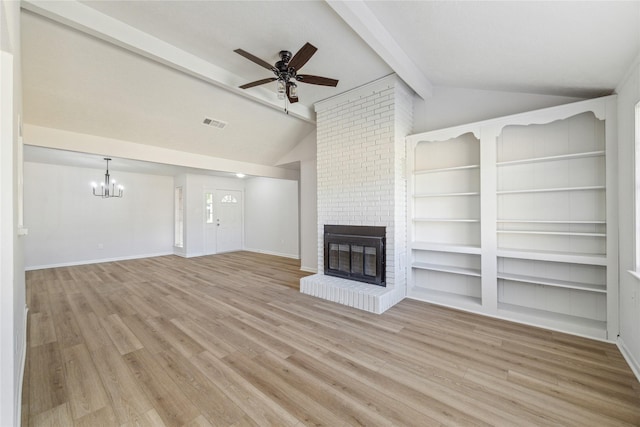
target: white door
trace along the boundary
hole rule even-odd
[[[217,232],[215,205],[215,199],[216,199],[214,191],[205,189],[204,194],[204,254],[207,255],[215,254],[217,251],[216,245],[218,241],[216,236]]]
[[[242,192],[235,190],[216,190],[216,197],[215,211],[217,234],[217,253],[242,250]]]

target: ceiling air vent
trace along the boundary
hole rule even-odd
[[[205,125],[220,129],[226,128],[227,124],[227,123],[222,121],[209,118],[205,117],[202,123]]]

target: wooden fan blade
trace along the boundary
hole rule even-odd
[[[253,87],[278,80],[277,79],[276,77],[270,77],[272,78],[267,78],[260,80],[252,82],[239,86],[240,88],[245,89]]]
[[[233,51],[235,52],[255,63],[267,69],[272,70],[274,69],[274,66],[259,58],[241,49],[237,49]]]
[[[293,69],[298,70],[314,55],[317,50],[317,48],[307,42],[292,58],[288,63],[288,67]]]
[[[300,74],[296,76],[296,80],[305,83],[317,85],[330,86],[334,87],[338,85],[339,80],[329,78],[311,75],[300,75]]]

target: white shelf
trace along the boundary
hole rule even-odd
[[[455,193],[446,193],[424,194],[416,194],[412,197],[417,198],[439,197],[448,197],[469,196],[477,196],[481,194],[478,192],[457,192]]]
[[[480,277],[481,273],[479,269],[475,269],[458,267],[446,265],[433,264],[421,262],[415,262],[411,265],[414,268],[435,271],[471,276]]]
[[[498,196],[499,195],[517,194],[536,193],[561,192],[578,191],[601,190],[605,190],[605,186],[585,186],[583,187],[572,187],[550,188],[522,189],[520,190],[507,190],[497,191]]]
[[[498,272],[497,278],[507,280],[519,282],[536,284],[545,286],[565,288],[591,292],[601,293],[606,294],[606,285],[600,285],[588,284],[576,282],[530,276],[506,273]]]
[[[409,290],[408,295],[409,298],[415,299],[454,308],[458,308],[462,307],[477,310],[481,308],[481,299],[477,297],[457,294],[442,291],[427,289],[419,286],[415,286]]]
[[[516,305],[502,303],[498,303],[498,311],[500,315],[520,322],[548,327],[554,329],[602,339],[606,339],[606,322],[597,320],[574,316]]]
[[[441,252],[457,253],[470,254],[475,254],[479,255],[481,253],[481,249],[479,246],[461,245],[427,242],[420,242],[416,241],[411,243],[411,249],[416,250],[434,251]]]
[[[530,158],[517,160],[497,162],[497,166],[503,166],[518,165],[523,164],[544,162],[566,160],[583,158],[603,156],[605,155],[605,151],[593,151],[591,152],[587,152],[567,154],[563,155],[550,156],[535,158]]]
[[[476,223],[481,221],[478,219],[468,219],[462,218],[458,219],[450,218],[414,218],[413,221],[416,222],[455,222],[472,223]]]
[[[533,224],[597,224],[606,224],[606,221],[602,220],[549,220],[525,220],[507,219],[502,220],[497,220],[497,223],[510,223]]]
[[[545,261],[592,265],[605,266],[607,265],[607,257],[603,254],[582,254],[561,252],[524,250],[508,249],[498,249],[497,253],[497,257]]]
[[[598,233],[576,232],[564,232],[544,231],[522,230],[497,230],[497,233],[510,234],[518,234],[541,235],[547,235],[570,236],[593,237],[606,237],[606,233]]]
[[[420,170],[413,171],[415,175],[420,175],[425,174],[445,172],[453,171],[468,170],[473,169],[477,169],[481,166],[477,165],[467,165],[450,167],[430,169]]]

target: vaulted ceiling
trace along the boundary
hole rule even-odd
[[[297,2],[211,1],[23,1],[22,54],[25,123],[273,167],[299,142],[315,130],[314,103],[396,72],[419,96],[428,99],[433,85],[572,96],[587,98],[611,93],[640,51],[640,2],[529,2],[301,1]],[[307,41],[319,48],[302,72],[339,79],[337,88],[299,84],[300,101],[285,114],[283,101],[277,100],[274,83],[241,91],[238,85],[271,76],[270,72],[235,53],[233,49],[243,49],[273,64],[280,50],[298,51]],[[201,124],[205,116],[228,124],[223,130]]]

